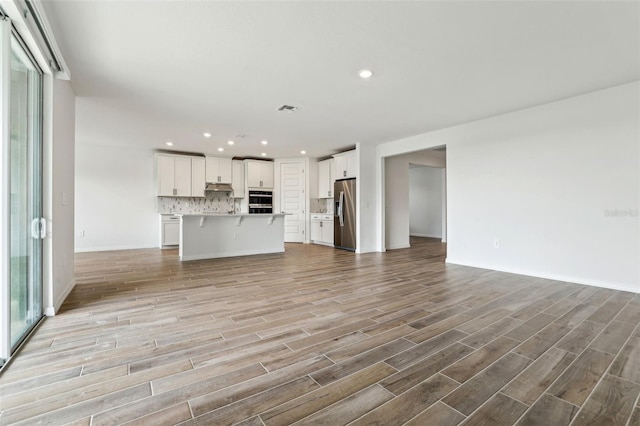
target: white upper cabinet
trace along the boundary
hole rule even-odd
[[[206,182],[213,183],[232,183],[232,160],[228,158],[212,157],[206,157]]]
[[[192,157],[191,160],[191,193],[193,197],[205,197],[205,188],[206,184],[205,177],[205,158],[199,157]]]
[[[354,150],[334,155],[336,175],[333,180],[348,178],[356,178],[358,170],[357,169],[357,161],[356,152],[357,151]]]
[[[157,155],[157,196],[175,196],[175,187],[174,183],[175,175],[175,166],[174,157]]]
[[[232,162],[232,178],[233,198],[245,198],[245,166],[243,161],[236,160]]]
[[[333,191],[334,173],[335,175],[334,166],[334,159],[329,159],[318,162],[318,198],[333,198]]]
[[[157,155],[157,172],[158,196],[176,196],[183,197],[192,195],[191,157],[183,156]]]
[[[251,160],[245,160],[247,184],[247,188],[255,188],[272,189],[274,185],[274,162]]]

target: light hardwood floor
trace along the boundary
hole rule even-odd
[[[79,254],[76,259],[77,284],[57,317],[47,319],[0,378],[0,424],[149,425],[171,424],[314,425],[368,424],[387,425],[577,425],[640,425],[640,328],[640,295],[445,264],[443,244],[433,240],[412,238],[412,249],[360,255],[320,246],[288,244],[284,254],[179,263],[176,250],[141,250]]]

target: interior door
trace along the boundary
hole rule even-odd
[[[304,164],[301,160],[300,162],[284,162],[280,164],[281,212],[287,214],[284,218],[285,235],[284,242],[304,242],[305,234],[305,212],[306,208],[305,197],[305,187]]]
[[[42,317],[42,239],[46,237],[46,222],[42,217],[42,138],[41,133],[42,75],[26,49],[15,35],[10,36],[10,70],[8,126],[3,121],[2,154],[2,165],[3,175],[0,181],[2,193],[2,266],[2,311],[8,312],[8,316],[3,316],[2,341],[0,358],[7,360]],[[6,42],[7,30],[5,26],[2,39]],[[3,43],[2,49],[8,48],[7,44]]]

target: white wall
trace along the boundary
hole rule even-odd
[[[385,192],[385,249],[396,249],[409,247],[410,225],[410,204],[409,193],[410,189],[409,172],[410,164],[417,164],[441,168],[445,168],[445,154],[437,151],[425,151],[385,158],[385,178],[384,182]]]
[[[76,252],[127,249],[157,247],[159,243],[159,218],[156,205],[155,168],[154,151],[132,147],[117,147],[87,144],[79,141],[76,147],[76,177],[75,240]],[[79,231],[84,231],[84,237],[77,237]]]
[[[640,292],[640,219],[638,215],[640,192],[640,82],[634,82],[605,90],[389,143],[379,146],[378,155],[384,157],[447,144],[448,262]],[[494,248],[494,239],[500,239],[500,248]],[[618,216],[607,214],[618,210]]]
[[[442,239],[443,193],[443,170],[436,168],[425,166],[414,166],[409,168],[409,194],[410,216],[410,236],[416,236],[437,238]]]
[[[56,313],[75,284],[74,273],[74,173],[75,125],[75,95],[68,81],[52,79],[53,96],[52,121],[50,154],[46,157],[52,161],[49,166],[45,166],[45,170],[50,171],[44,181],[49,181],[47,186],[51,192],[47,198],[49,202],[49,209],[50,242],[44,242],[49,249],[51,276],[45,278],[44,304],[46,315],[52,315]]]

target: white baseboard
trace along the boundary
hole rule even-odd
[[[328,243],[320,241],[312,240],[311,242],[312,244],[321,245],[332,247],[334,247],[334,244],[332,243]]]
[[[112,251],[121,250],[129,250],[142,249],[155,248],[159,248],[156,244],[150,245],[141,246],[137,245],[133,246],[117,246],[101,247],[79,248],[75,247],[75,253],[92,252]]]
[[[585,285],[635,293],[640,293],[640,286],[634,287],[631,283],[630,285],[617,283],[613,283],[601,281],[586,280],[581,278],[563,275],[550,274],[536,271],[523,270],[516,268],[506,267],[499,265],[484,265],[471,262],[467,262],[462,260],[447,258],[445,262],[451,264],[466,266],[503,272],[526,276]]]
[[[45,316],[55,316],[66,299],[75,286],[75,278],[67,286],[54,303],[54,306],[49,306],[45,308]]]
[[[386,250],[392,250],[401,249],[410,248],[410,245],[408,244],[404,245],[400,245],[388,246],[387,245]]]
[[[182,256],[181,261],[186,261],[207,259],[229,257],[233,257],[253,255],[263,254],[282,253],[286,250],[285,249],[274,251],[270,249],[265,250],[252,250],[232,252],[226,252],[223,254],[217,253],[185,256]]]
[[[419,237],[434,238],[438,239],[442,239],[442,235],[430,234],[423,234],[411,233],[410,236]]]

